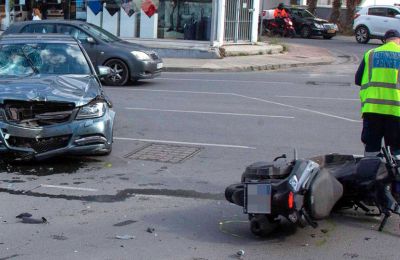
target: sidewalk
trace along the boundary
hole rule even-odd
[[[287,44],[289,51],[284,53],[243,56],[232,56],[221,59],[205,59],[183,58],[164,58],[164,71],[171,72],[227,72],[250,71],[271,70],[295,67],[317,65],[325,65],[333,63],[335,61],[335,57],[326,50],[327,49],[296,44]]]

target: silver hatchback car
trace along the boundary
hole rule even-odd
[[[3,36],[0,41],[0,148],[1,158],[7,155],[12,159],[42,159],[63,154],[108,154],[112,151],[113,133],[113,128],[115,113],[111,108],[112,104],[103,91],[99,77],[108,75],[111,71],[108,67],[102,67],[94,68],[83,48],[76,40],[69,36],[55,35],[20,35]]]

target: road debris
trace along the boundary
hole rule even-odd
[[[351,258],[351,259],[359,257],[359,255],[354,253],[346,253],[342,255],[344,256],[343,257],[347,258]]]
[[[155,232],[155,228],[148,227],[146,231],[149,233],[154,233]]]
[[[46,218],[42,217],[41,219],[38,219],[30,217],[22,217],[22,219],[21,223],[30,224],[47,224],[49,223]]]
[[[115,224],[112,226],[117,226],[117,227],[129,225],[138,222],[135,220],[125,220],[127,221],[123,221]]]
[[[323,233],[328,233],[330,231],[327,229],[321,229],[320,231]]]
[[[16,216],[16,218],[20,218],[19,219],[32,217],[32,214],[25,212],[26,213],[22,213]]]
[[[367,241],[371,239],[370,237],[365,237],[364,240]]]
[[[131,235],[116,235],[115,237],[116,239],[125,240],[130,240],[135,238],[135,236]]]
[[[245,251],[244,250],[240,250],[236,252],[236,255],[239,257],[241,257],[245,255]]]

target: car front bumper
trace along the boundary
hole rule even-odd
[[[132,64],[130,69],[131,73],[130,72],[132,81],[133,80],[142,79],[151,79],[160,76],[163,69],[163,63],[162,59],[157,59],[159,60],[146,60],[136,64]]]
[[[331,37],[335,36],[337,31],[332,29],[325,29],[313,28],[312,31],[312,36],[333,36]]]
[[[10,154],[15,159],[36,159],[40,160],[59,155],[66,154],[94,154],[103,152],[112,146],[112,132],[115,112],[107,108],[106,114],[99,118],[80,120],[73,120],[66,123],[51,126],[30,128],[8,123],[4,121],[0,121],[0,154]],[[18,143],[18,145],[13,144]]]

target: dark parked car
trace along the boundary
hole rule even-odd
[[[62,154],[107,154],[111,152],[113,139],[113,127],[115,112],[111,110],[111,103],[103,92],[99,76],[106,76],[112,71],[107,67],[99,66],[96,71],[80,43],[70,36],[56,35],[19,34],[5,36],[0,39],[0,155],[2,159],[7,155],[14,159],[42,159]]]
[[[330,39],[335,36],[338,29],[337,24],[331,23],[326,20],[318,18],[311,13],[307,10],[302,8],[296,7],[286,7],[293,21],[295,28],[297,34],[304,38],[309,38],[312,36],[321,36],[326,39]]]
[[[156,52],[149,50],[145,47],[140,45],[124,41],[101,28],[91,24],[81,21],[45,20],[40,21],[30,21],[13,23],[2,35],[21,33],[54,33],[70,35],[80,41],[95,66],[102,65],[107,66],[113,69],[113,74],[104,79],[106,85],[120,86],[125,85],[129,80],[134,81],[153,78],[160,75],[162,70],[163,64],[162,60]]]
[[[285,8],[290,15],[295,28],[297,34],[304,38],[309,38],[313,36],[321,36],[326,39],[330,39],[335,36],[338,30],[338,26],[325,20],[318,18],[304,8],[298,7],[285,6]],[[263,22],[264,28],[267,28],[268,21],[274,18],[273,15],[274,10],[273,9],[269,10],[265,10],[262,12]]]

